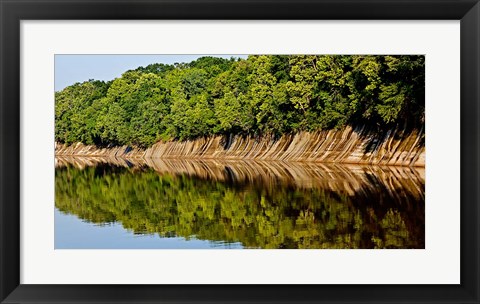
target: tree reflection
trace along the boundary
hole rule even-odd
[[[162,170],[149,166],[136,165],[131,168],[107,164],[98,164],[80,169],[66,163],[56,168],[55,181],[55,205],[62,212],[73,214],[84,220],[98,224],[118,222],[126,229],[143,234],[157,234],[163,237],[182,237],[227,242],[241,242],[246,248],[424,248],[424,189],[423,180],[410,172],[402,172],[402,177],[391,171],[360,171],[346,179],[345,172],[338,168],[304,170],[315,173],[318,178],[308,177],[295,179],[290,168],[290,177],[279,176],[281,170],[269,171],[269,176],[252,174],[242,177],[235,165],[196,163],[196,171],[185,170],[185,163],[181,166],[182,170]],[[215,171],[223,167],[223,178],[214,178]],[[198,170],[202,168],[211,173],[202,175]],[[246,165],[239,164],[245,171]]]

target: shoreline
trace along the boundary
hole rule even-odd
[[[307,163],[344,164],[395,166],[425,168],[425,147],[420,144],[424,137],[423,130],[414,130],[407,134],[403,131],[396,129],[388,130],[383,134],[373,134],[363,129],[354,129],[349,127],[343,130],[335,130],[316,132],[300,132],[296,134],[284,135],[277,139],[269,137],[252,137],[232,136],[228,138],[223,136],[215,136],[184,141],[177,141],[159,142],[146,149],[128,146],[118,146],[105,148],[77,143],[69,146],[59,143],[55,143],[55,157],[95,157],[118,158],[127,160],[144,159],[180,159],[203,160],[233,160],[256,161],[277,161]]]

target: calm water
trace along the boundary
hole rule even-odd
[[[134,162],[115,159],[57,158],[55,178],[55,249],[152,248],[162,249],[195,248],[229,249],[250,248],[313,248],[425,248],[425,236],[424,169],[391,167],[332,166],[304,163],[225,161],[150,160]]]

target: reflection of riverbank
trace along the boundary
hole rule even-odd
[[[106,223],[121,223],[123,228],[138,234],[157,234],[164,238],[182,237],[228,243],[239,243],[248,248],[425,248],[425,223],[424,174],[423,169],[412,168],[279,162],[152,159],[131,161],[123,159],[59,157],[56,161],[55,188],[55,205],[62,212],[75,215],[84,221],[101,224]]]
[[[211,180],[241,182],[256,181],[266,185],[281,184],[304,188],[325,188],[342,191],[352,195],[366,188],[374,187],[379,183],[393,196],[402,196],[396,189],[401,189],[418,198],[424,198],[425,168],[389,166],[366,166],[342,164],[343,165],[296,162],[266,161],[218,160],[193,160],[171,159],[132,159],[92,157],[56,157],[55,163],[57,167],[72,165],[80,169],[101,164],[113,164],[118,166],[135,168],[147,166],[162,174],[185,174]]]

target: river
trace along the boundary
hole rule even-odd
[[[55,175],[55,249],[178,249],[182,248],[199,249],[248,249],[252,248],[271,249],[356,249],[390,248],[417,249],[425,247],[425,168],[390,166],[329,165],[310,162],[219,160],[146,159],[130,160],[113,158],[73,157],[57,157]]]

